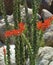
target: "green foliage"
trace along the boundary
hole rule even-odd
[[[26,61],[29,57],[30,61],[30,65],[35,65],[36,64],[35,60],[36,61],[37,52],[39,48],[40,47],[43,43],[42,44],[41,42],[44,41],[42,39],[42,35],[41,31],[37,31],[36,24],[38,18],[37,15],[39,6],[38,5],[40,4],[39,0],[33,0],[31,1],[32,5],[32,12],[33,12],[32,16],[33,16],[31,20],[29,18],[28,14],[28,10],[26,2],[26,0],[23,0],[23,4],[25,8],[26,18],[26,23],[25,21],[26,29],[24,33],[21,34],[23,35],[13,37],[15,38],[14,42],[15,40],[15,59],[16,65],[26,65]],[[21,18],[20,5],[20,0],[13,0],[13,11],[14,25],[14,29],[18,29],[19,28],[17,24],[19,24],[21,22]],[[9,51],[10,47],[9,45],[11,44],[9,44],[10,38],[7,38],[5,41],[7,48],[7,57],[8,63],[6,64],[11,65],[10,58],[10,49]],[[6,30],[9,30],[9,24],[7,20],[7,16],[5,15],[7,15],[5,10],[5,6],[3,0],[2,0],[3,12],[3,16],[5,20],[6,26]],[[38,34],[38,32],[39,32],[39,33]],[[41,44],[41,45],[40,44],[40,42]],[[26,54],[27,54],[27,55],[26,56]],[[26,57],[27,57],[27,58],[26,59]],[[41,40],[41,41],[40,41],[40,40]]]

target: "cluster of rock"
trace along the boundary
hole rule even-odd
[[[45,30],[44,34],[43,34],[43,39],[44,39],[45,47],[40,47],[38,53],[37,65],[53,65],[53,24],[50,25],[49,28]],[[50,17],[53,16],[52,12],[53,13],[53,9],[51,9],[51,6],[52,6],[51,4],[53,3],[52,1],[53,1],[53,0],[42,0],[43,3],[41,4],[42,7],[41,8],[40,10],[42,11],[40,13],[41,13],[41,15],[45,19],[49,18]],[[52,2],[52,3],[51,2]],[[44,8],[44,9],[43,9]],[[51,10],[50,10],[51,9]]]
[[[53,23],[45,32],[43,36],[44,41],[46,46],[50,46],[53,47]]]
[[[44,20],[52,16],[53,16],[53,7],[52,9],[53,5],[53,0],[42,0],[40,6],[40,10],[39,11],[40,15]],[[48,29],[46,29],[43,35],[43,38],[46,46],[52,46],[53,48],[53,24],[51,24]]]

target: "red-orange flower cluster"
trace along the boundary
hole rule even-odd
[[[53,21],[53,16],[45,20],[44,21],[44,22],[41,21],[37,22],[37,29],[39,30],[43,30],[43,31],[50,26],[52,19]]]
[[[4,55],[6,55],[6,48],[4,46],[3,49]]]
[[[23,22],[20,22],[18,25],[20,29],[21,33],[24,29],[25,31],[25,26]]]
[[[13,29],[15,30],[6,31],[4,35],[6,36],[4,37],[11,37],[13,35],[18,36],[16,35],[20,35],[25,29],[25,26],[23,22],[21,22],[18,24],[19,28],[18,30]]]

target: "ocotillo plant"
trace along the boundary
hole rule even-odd
[[[33,31],[32,29],[32,45],[33,51],[33,55],[34,63],[33,61],[34,64],[32,65],[35,65],[35,59],[37,52],[38,48],[37,43],[37,27],[36,29],[37,26],[36,25],[38,17],[37,18],[38,8],[38,4],[39,0],[35,0],[37,1],[33,0],[32,3],[32,8],[33,14],[32,27]],[[35,25],[34,23],[35,21]]]
[[[36,30],[36,21],[37,21],[38,17],[37,17],[37,13],[38,13],[38,4],[39,4],[39,0],[36,1],[35,0],[31,1],[32,4],[32,11],[33,11],[33,19],[32,19],[32,22],[29,20],[29,17],[28,17],[28,9],[27,8],[26,0],[24,0],[24,2],[25,3],[24,6],[25,6],[25,13],[26,13],[26,22],[27,24],[26,25],[27,25],[27,30],[28,32],[27,33],[28,33],[28,39],[31,45],[32,44],[32,49],[33,49],[33,51],[32,50],[33,54],[30,53],[30,54],[32,57],[30,57],[30,61],[31,62],[30,65],[35,65],[35,57],[36,57],[36,54],[38,49],[38,46],[37,46],[37,33],[36,33],[37,30]],[[32,31],[32,33],[30,31]],[[30,34],[32,34],[30,35]],[[29,24],[30,24],[30,25]],[[30,37],[31,37],[31,38]],[[31,40],[30,40],[31,39]]]
[[[16,35],[15,40],[15,59],[16,65],[20,65],[20,42],[18,37]],[[14,28],[17,29],[18,28],[17,24],[18,26],[18,23],[16,19],[18,19],[18,14],[21,14],[19,13],[21,12],[18,13],[18,7],[19,9],[18,5],[19,6],[18,0],[14,0],[16,1],[13,1],[13,3],[14,9],[13,7],[14,13],[13,11],[14,19]],[[20,20],[20,17],[19,19]],[[20,21],[19,21],[19,22],[20,22]]]
[[[25,11],[26,15],[25,14],[26,20],[26,28],[27,26],[26,36],[30,42],[31,38],[31,32],[30,34],[31,30],[31,25],[29,17],[28,10],[26,2],[26,0],[24,0],[24,4],[23,4],[25,8]],[[28,50],[28,48],[26,49],[26,46],[28,45],[25,44],[25,58],[28,57],[28,53],[29,54],[26,50]],[[26,56],[26,54],[27,54],[27,55]]]
[[[9,30],[9,24],[7,19],[7,15],[5,9],[4,1],[2,0],[1,1],[1,7],[3,15],[3,17],[5,22],[6,30]],[[7,47],[7,62],[8,60],[7,64],[10,65],[11,64],[10,61],[10,48],[9,44],[10,38],[6,38],[5,43]]]
[[[25,51],[25,46],[24,45],[28,46],[27,47],[28,52],[26,52],[30,54],[28,55],[30,62],[29,60],[30,65],[34,65],[37,63],[35,63],[37,51],[38,50],[37,39],[37,30],[36,25],[38,16],[37,18],[38,8],[38,6],[39,0],[31,0],[32,6],[32,13],[33,11],[32,15],[32,19],[30,21],[28,14],[28,10],[26,2],[26,0],[23,0],[25,9],[26,16],[25,14],[26,18],[26,21],[24,25],[27,27],[26,30],[27,31],[19,35],[15,36],[15,59],[16,65],[25,65],[26,64]],[[23,31],[19,29],[19,27],[19,25],[17,25],[21,22],[21,18],[20,5],[20,0],[13,0],[13,11],[14,25],[14,29],[17,30],[18,29],[21,31]],[[6,42],[7,50],[7,57],[8,63],[7,61],[8,65],[12,64],[10,62],[10,53],[9,48],[10,50],[9,41],[10,41],[9,38],[7,38],[5,44]],[[3,11],[3,15],[5,19],[6,26],[6,30],[9,30],[9,23],[7,22],[7,18],[6,14],[7,16],[5,9],[5,5],[4,7],[3,2],[2,0]],[[21,23],[21,28],[23,28],[23,26]],[[23,23],[23,22],[22,21],[22,23]],[[15,31],[15,33],[16,33],[16,32]],[[26,34],[27,34],[27,35],[26,36]]]
[[[23,45],[24,41],[23,43],[22,38],[21,36],[16,36],[15,39],[15,56],[16,64],[19,65],[25,65],[25,58],[24,55],[25,57],[23,50],[24,52],[24,43]],[[20,1],[18,0],[16,0],[12,3],[14,3],[14,13],[13,11],[14,19],[14,27],[15,29],[19,29],[18,25],[21,21],[21,17],[20,8]]]

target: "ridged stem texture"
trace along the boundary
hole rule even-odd
[[[33,15],[32,22],[32,26],[31,30],[32,34],[31,33],[32,37],[32,42],[31,40],[32,44],[33,53],[32,57],[33,55],[32,62],[30,65],[35,65],[36,63],[35,64],[36,59],[36,55],[38,50],[37,39],[37,27],[36,29],[37,26],[36,25],[38,17],[37,18],[38,8],[38,1],[40,0],[32,0],[34,1],[30,0],[32,1],[32,10],[33,14],[31,15]]]
[[[9,24],[7,18],[7,16],[5,8],[4,1],[2,0],[1,5],[2,3],[2,10],[4,21],[5,21],[6,31],[9,30]],[[5,42],[7,49],[7,65],[11,65],[10,58],[10,45],[9,47],[10,41],[9,43],[10,39],[11,38],[6,38]]]
[[[20,65],[20,44],[18,36],[16,36],[15,39],[15,59],[16,65]],[[18,5],[18,0],[13,0],[13,12],[14,24],[14,28],[17,29],[18,29],[18,25],[17,27],[18,23],[18,14],[17,7],[18,9],[17,3]]]
[[[21,34],[20,36],[16,36],[15,39],[15,57],[16,65],[25,65],[25,58],[24,55],[25,57],[24,52],[24,42],[22,40]],[[21,21],[21,17],[20,6],[20,0],[14,0],[13,4],[14,2],[14,13],[13,11],[14,19],[14,28],[17,29],[19,28],[18,25]]]

